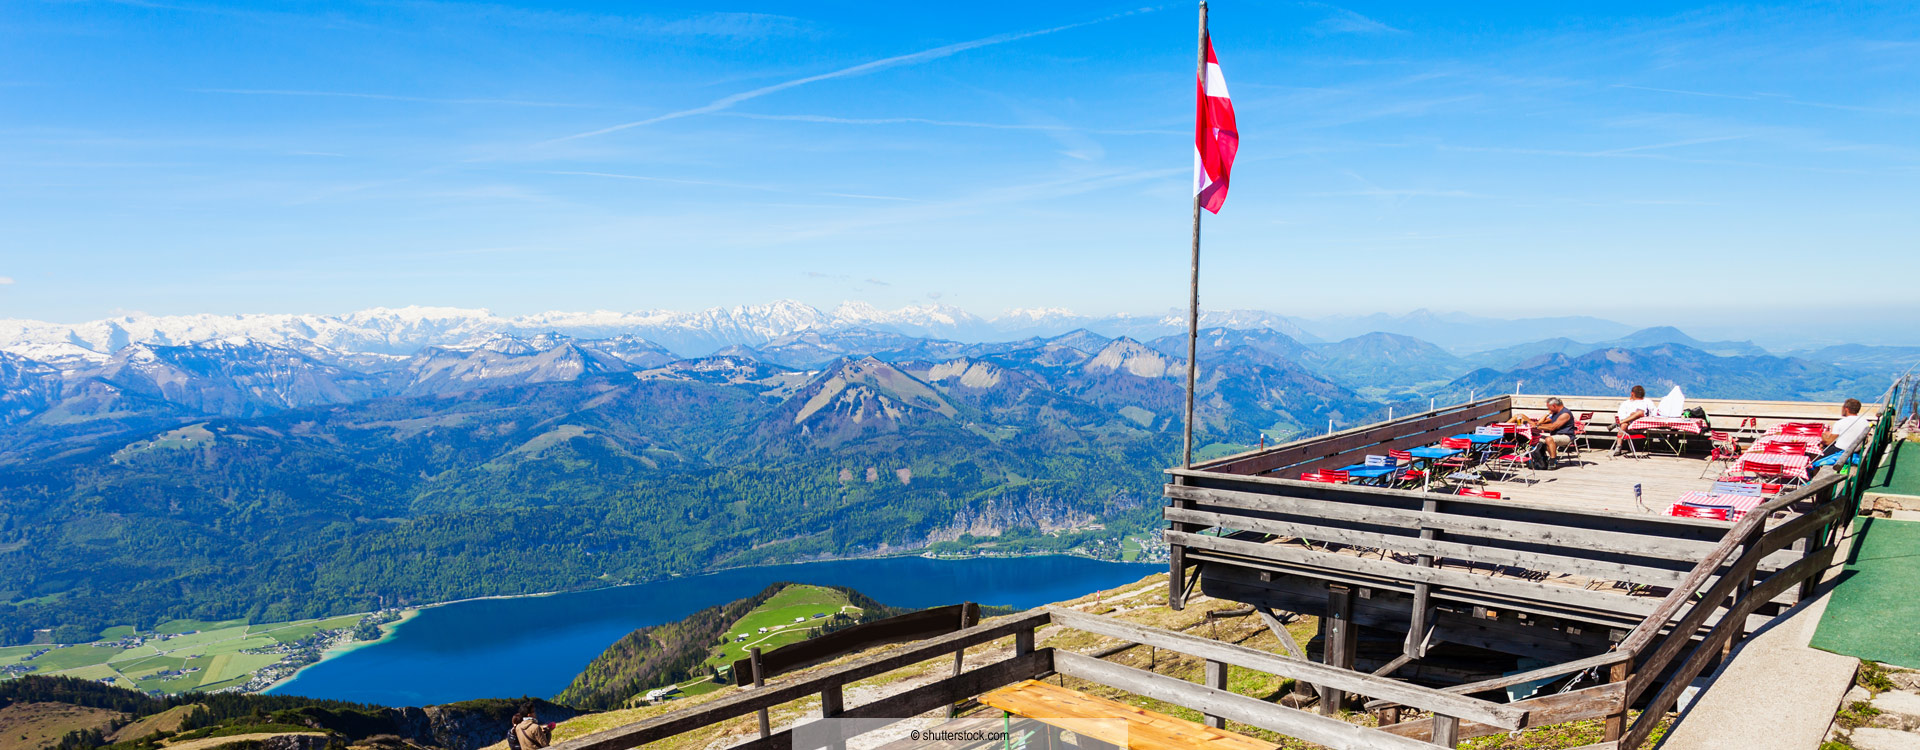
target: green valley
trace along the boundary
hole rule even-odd
[[[370,615],[354,615],[251,625],[243,621],[206,622],[176,619],[142,632],[126,625],[104,629],[102,641],[26,645],[0,649],[0,680],[26,675],[71,677],[162,694],[258,688],[289,675],[300,666],[318,660],[325,649],[351,640]],[[392,619],[384,613],[372,619]]]

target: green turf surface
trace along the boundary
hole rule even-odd
[[[1913,441],[1901,441],[1887,462],[1879,468],[1868,487],[1868,491],[1920,496],[1920,444]]]
[[[1836,588],[1810,645],[1828,651],[1913,668],[1920,668],[1920,585],[1920,522],[1865,518],[1853,556]]]

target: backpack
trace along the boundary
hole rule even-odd
[[[1707,423],[1709,419],[1704,409],[1696,406],[1687,408],[1682,410],[1681,415],[1683,418],[1697,419]]]

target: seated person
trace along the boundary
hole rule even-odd
[[[1818,458],[1823,458],[1840,453],[1851,454],[1860,449],[1873,423],[1859,414],[1862,404],[1856,399],[1848,399],[1841,406],[1842,417],[1821,435],[1821,440],[1824,447]],[[1850,460],[1844,457],[1841,461]]]
[[[1559,449],[1570,445],[1577,431],[1577,424],[1572,414],[1556,396],[1547,399],[1547,414],[1537,419],[1521,416],[1516,418],[1515,422],[1524,425],[1530,424],[1542,433],[1544,438],[1542,442],[1548,461],[1547,468],[1552,469],[1557,463],[1557,454]]]
[[[1616,413],[1615,427],[1617,443],[1614,451],[1618,452],[1625,443],[1624,437],[1631,431],[1631,425],[1642,418],[1654,415],[1657,409],[1657,404],[1647,399],[1644,387],[1636,384],[1630,390],[1628,399],[1622,402]]]

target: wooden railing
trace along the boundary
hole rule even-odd
[[[1725,523],[1651,515],[1625,514],[1452,495],[1172,469],[1174,483],[1163,488],[1170,502],[1164,513],[1172,528],[1163,536],[1185,563],[1188,557],[1415,594],[1414,610],[1421,611],[1431,595],[1467,604],[1519,610],[1627,629],[1654,611],[1653,600],[1519,579],[1484,576],[1441,565],[1448,561],[1581,575],[1592,579],[1662,586],[1681,584],[1701,556],[1713,550],[1725,532]],[[1408,556],[1368,558],[1322,547],[1266,544],[1268,536],[1381,550]],[[1768,563],[1776,568],[1792,561],[1784,556]]]
[[[910,717],[946,706],[1003,686],[1053,673],[1052,651],[1034,649],[1034,629],[1049,622],[1049,615],[1040,611],[1001,619],[855,661],[797,681],[767,685],[711,702],[666,714],[645,721],[557,743],[550,750],[626,750],[813,696],[819,695],[823,718],[868,719]],[[849,707],[844,704],[845,685],[965,650],[1010,636],[1014,637],[1014,653],[1010,658],[964,670],[956,668],[955,675],[859,706]],[[769,733],[736,747],[760,750],[787,750],[793,746],[793,729]]]
[[[1763,505],[1734,525],[1725,537],[1617,648],[1633,658],[1613,665],[1612,680],[1626,683],[1618,710],[1608,717],[1607,740],[1618,739],[1623,750],[1638,749],[1677,701],[1680,694],[1708,665],[1725,656],[1746,634],[1747,616],[1787,591],[1798,588],[1804,597],[1832,562],[1840,530],[1852,507],[1847,497],[1835,491],[1842,478],[1829,475]],[[1762,558],[1802,542],[1800,560],[1764,575],[1758,567]],[[1627,709],[1656,682],[1664,682],[1629,728],[1624,725]],[[1770,529],[1765,527],[1774,512],[1799,503],[1812,503],[1806,512]],[[1713,614],[1721,615],[1703,637],[1699,632]]]
[[[1256,451],[1233,455],[1196,465],[1193,470],[1227,474],[1254,475],[1277,473],[1296,478],[1299,473],[1354,463],[1369,453],[1383,454],[1389,450],[1401,450],[1436,443],[1442,438],[1506,419],[1510,412],[1509,396],[1499,396],[1432,410]]]

